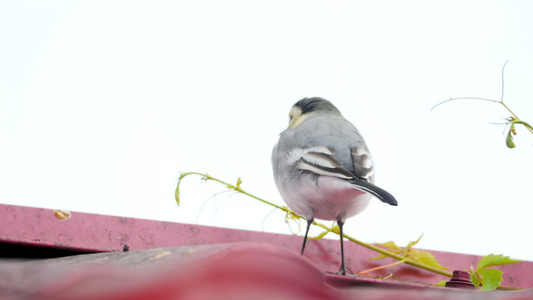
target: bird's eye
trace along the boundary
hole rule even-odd
[[[293,117],[293,116],[291,113],[289,116],[289,121],[292,121]]]

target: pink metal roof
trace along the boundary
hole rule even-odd
[[[352,299],[356,296],[363,299],[533,299],[531,292],[500,292],[458,291],[453,289],[428,286],[446,278],[404,264],[375,274],[384,276],[391,272],[395,275],[391,279],[381,280],[368,278],[328,275],[323,271],[336,271],[339,264],[339,241],[326,239],[310,241],[304,258],[298,254],[303,237],[175,223],[72,212],[70,219],[57,219],[53,210],[0,204],[0,245],[21,245],[31,247],[48,247],[87,252],[105,252],[41,260],[22,261],[0,260],[0,299],[235,299]],[[504,285],[526,288],[533,287],[533,262],[523,262],[501,267],[505,274]],[[354,243],[346,243],[347,264],[352,273],[392,261],[368,261],[377,254]],[[441,263],[453,269],[463,269],[478,263],[478,256],[431,251]],[[121,252],[126,243],[131,251]]]

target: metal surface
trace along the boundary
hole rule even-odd
[[[296,254],[301,248],[302,236],[297,236],[249,231],[167,222],[72,212],[69,218],[58,219],[53,210],[0,204],[0,250],[14,245],[25,246],[26,251],[42,252],[43,249],[64,250],[91,252],[121,251],[127,246],[131,252],[136,250],[169,247],[222,244],[246,242],[257,242],[280,246]],[[305,254],[319,270],[336,272],[340,263],[339,245],[336,239],[309,240]],[[449,278],[403,264],[372,273],[373,276],[383,278],[392,273],[390,281],[394,280],[416,284],[433,284]],[[394,260],[389,258],[377,261],[370,260],[376,253],[359,245],[346,241],[345,246],[347,267],[349,272],[354,273],[394,262]],[[521,262],[520,263],[499,267],[504,273],[503,285],[524,288],[533,288],[533,262]],[[453,270],[464,270],[476,265],[480,256],[431,251],[441,264]],[[334,280],[336,284],[354,283],[343,278]]]
[[[44,300],[81,300],[156,299],[160,300],[173,299],[199,300],[212,299],[223,300],[228,299],[288,299],[372,299],[376,300],[419,299],[519,300],[533,298],[533,291],[507,292],[485,292],[462,290],[389,280],[382,280],[353,276],[327,275],[313,262],[294,251],[276,245],[264,243],[227,244],[162,248],[122,252],[100,253],[31,261],[0,261],[0,300],[23,300],[27,299]]]
[[[450,280],[446,282],[445,287],[457,288],[466,289],[474,289],[475,287],[471,280],[471,276],[469,272],[459,270],[455,270],[454,272],[453,270],[453,276]]]

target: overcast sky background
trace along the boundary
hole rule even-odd
[[[498,104],[469,101],[448,103],[430,111],[432,106],[450,97],[471,96],[499,99],[501,92],[501,67],[509,59],[505,74],[505,102],[524,120],[533,122],[533,1],[238,1],[222,1],[3,1],[0,5],[0,199],[2,203],[291,234],[282,214],[246,196],[225,194],[209,198],[225,188],[219,184],[201,182],[199,177],[190,177],[183,182],[181,207],[174,202],[174,191],[180,171],[200,171],[234,183],[241,176],[244,190],[278,204],[283,204],[272,178],[270,155],[279,133],[287,127],[290,107],[302,97],[319,96],[331,100],[360,130],[372,151],[377,168],[376,183],[394,194],[400,205],[394,208],[374,200],[366,211],[346,222],[346,233],[366,242],[395,241],[402,246],[426,233],[418,246],[427,249],[479,254],[506,254],[514,258],[533,260],[531,235],[533,160],[533,136],[519,126],[515,150],[505,148],[504,125],[492,125],[511,115]]]

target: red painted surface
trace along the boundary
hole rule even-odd
[[[204,256],[189,255],[215,260],[223,255],[229,246],[220,244],[250,242],[260,242],[262,246],[254,248],[238,248],[241,252],[232,250],[232,264],[244,264],[238,268],[249,268],[248,272],[272,272],[271,276],[289,279],[296,276],[311,276],[310,282],[324,281],[323,271],[337,271],[339,264],[339,244],[337,240],[310,240],[304,258],[298,255],[301,246],[302,236],[296,236],[239,230],[166,222],[72,212],[70,219],[61,220],[56,217],[53,210],[7,205],[0,205],[0,244],[5,243],[52,247],[93,252],[121,251],[126,243],[132,251],[125,253],[114,253],[120,255],[133,255],[137,250],[170,247],[201,245],[194,252],[203,247],[211,247],[212,253],[202,252]],[[85,266],[78,274],[65,265],[59,264],[58,269],[67,269],[70,275],[66,277],[41,276],[39,279],[43,285],[47,278],[53,281],[50,285],[62,293],[76,284],[70,281],[96,282],[95,285],[106,286],[106,282],[116,282],[108,279],[117,277],[116,285],[148,280],[150,285],[144,287],[146,293],[156,293],[160,290],[169,290],[169,295],[176,293],[174,285],[179,286],[178,282],[193,275],[200,282],[202,276],[215,276],[208,273],[216,271],[203,264],[202,268],[190,266],[186,269],[167,270],[161,273],[152,273],[151,278],[155,276],[159,281],[149,280],[138,274],[132,274],[123,267],[103,268],[90,268]],[[432,284],[448,278],[406,265],[401,265],[372,274],[383,277],[393,272],[393,277],[384,281],[364,278],[352,278],[344,276],[326,275],[325,279],[329,286],[343,287],[343,293],[349,286],[374,285],[428,290],[427,284]],[[346,241],[346,260],[348,268],[353,273],[393,262],[392,259],[369,261],[376,253],[361,246]],[[530,261],[499,267],[505,273],[503,285],[530,289],[533,285],[533,265]],[[441,264],[453,270],[468,269],[471,265],[476,266],[479,256],[432,251]],[[253,276],[239,269],[234,274],[234,280],[242,280],[241,276]],[[231,269],[233,265],[221,263],[220,276],[225,280],[222,270]],[[278,263],[291,264],[295,263],[299,266],[275,265]],[[51,275],[58,271],[52,268],[48,270]],[[268,266],[263,266],[263,258],[267,262]],[[113,254],[101,253],[92,255],[109,255]],[[292,271],[300,267],[300,273]],[[274,275],[275,271],[284,274]],[[433,287],[429,289],[441,290]]]
[[[102,253],[55,259],[50,262],[38,262],[31,264],[12,263],[12,269],[17,269],[22,279],[13,282],[13,288],[3,296],[18,299],[25,297],[36,299],[198,299],[250,299],[254,298],[273,299],[333,299],[338,291],[325,283],[323,272],[306,259],[300,257],[287,249],[269,244],[238,244],[234,245],[217,245],[189,247],[185,249],[169,248],[134,251],[122,253]],[[0,267],[1,281],[6,282],[6,272]],[[41,282],[36,288],[34,282]]]
[[[80,255],[61,258],[25,262],[11,261],[0,263],[0,299],[7,300],[33,299],[40,300],[81,300],[156,299],[160,300],[173,299],[201,300],[206,299],[270,299],[375,299],[443,299],[495,300],[532,299],[533,291],[511,292],[493,292],[489,294],[484,292],[430,287],[426,285],[333,275],[327,275],[310,260],[291,250],[276,245],[263,243],[239,243],[154,249]]]

